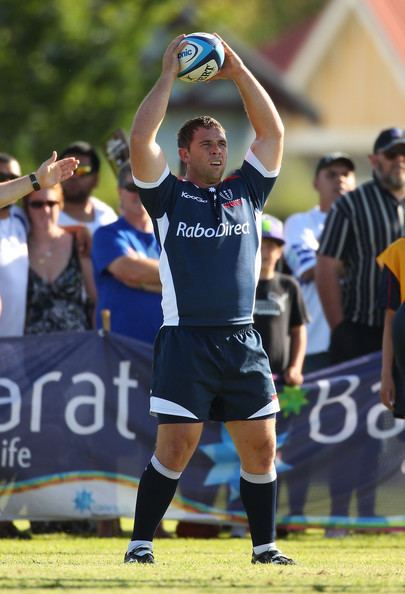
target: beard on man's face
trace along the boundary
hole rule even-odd
[[[395,172],[385,172],[381,166],[375,168],[375,173],[380,183],[387,188],[392,191],[396,191],[404,189],[405,185],[405,176],[403,171]]]
[[[65,184],[63,188],[64,197],[64,201],[77,204],[85,204],[90,196],[90,192],[86,189],[78,187],[68,187],[67,188]]]

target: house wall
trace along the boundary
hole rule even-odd
[[[299,84],[299,89],[318,108],[321,115],[321,122],[317,125],[310,124],[301,117],[284,114],[284,121],[286,128],[286,151],[294,154],[311,155],[333,150],[345,150],[355,155],[364,155],[370,152],[373,141],[381,129],[393,126],[405,126],[405,70],[399,61],[391,66],[388,60],[392,55],[390,49],[381,45],[382,41],[374,37],[374,30],[364,25],[355,10],[348,11],[337,30],[333,34],[333,38],[322,55],[308,57],[318,63],[303,84]],[[400,81],[401,67],[404,80]]]
[[[405,110],[405,95],[398,87],[398,82],[394,77],[393,72],[380,52],[370,32],[360,24],[358,19],[349,13],[329,50],[323,57],[318,68],[307,83],[306,92],[308,96],[321,110],[323,125],[329,127],[373,127],[377,129],[382,126],[403,123]]]

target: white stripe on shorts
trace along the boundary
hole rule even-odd
[[[192,413],[192,412],[180,405],[165,399],[154,396],[151,396],[150,401],[150,413],[153,415],[161,414],[172,415],[190,418],[198,420],[198,417]]]
[[[261,417],[276,413],[280,411],[279,401],[277,397],[272,400],[272,401],[268,403],[263,407],[247,418],[250,419],[259,418]]]

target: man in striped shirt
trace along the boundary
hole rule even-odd
[[[336,200],[328,214],[320,241],[315,276],[320,299],[331,330],[330,356],[332,362],[337,363],[380,350],[382,346],[383,311],[378,309],[377,302],[381,273],[375,259],[388,245],[405,234],[405,131],[400,128],[391,128],[382,131],[376,139],[370,159],[374,178]],[[347,517],[352,493],[356,491],[358,503],[358,515],[365,519],[375,516],[375,496],[376,472],[381,441],[368,437],[365,427],[359,426],[357,430],[357,439],[360,431],[363,448],[355,448],[349,438],[334,446],[334,462],[330,467],[331,515],[336,518]]]
[[[391,128],[381,132],[374,143],[373,154],[369,156],[373,171],[373,178],[337,200],[329,212],[320,241],[316,270],[316,283],[325,315],[332,331],[330,349],[331,362],[337,363],[381,349],[382,339],[383,313],[376,305],[381,273],[376,263],[376,257],[391,243],[405,234],[405,130],[398,128]]]

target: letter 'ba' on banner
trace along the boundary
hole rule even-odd
[[[39,519],[132,517],[139,478],[153,453],[157,420],[149,415],[149,389],[153,351],[148,345],[115,334],[99,335],[96,331],[0,339],[0,520],[24,518]],[[300,526],[344,526],[392,529],[405,528],[404,490],[405,484],[405,422],[394,418],[379,402],[380,353],[376,353],[311,375],[301,388],[279,388],[282,411],[278,416],[277,470],[279,482],[278,523]],[[177,493],[166,517],[171,518],[236,524],[246,521],[239,495],[239,461],[226,429],[219,423],[207,423],[199,446],[188,468],[182,476]]]

